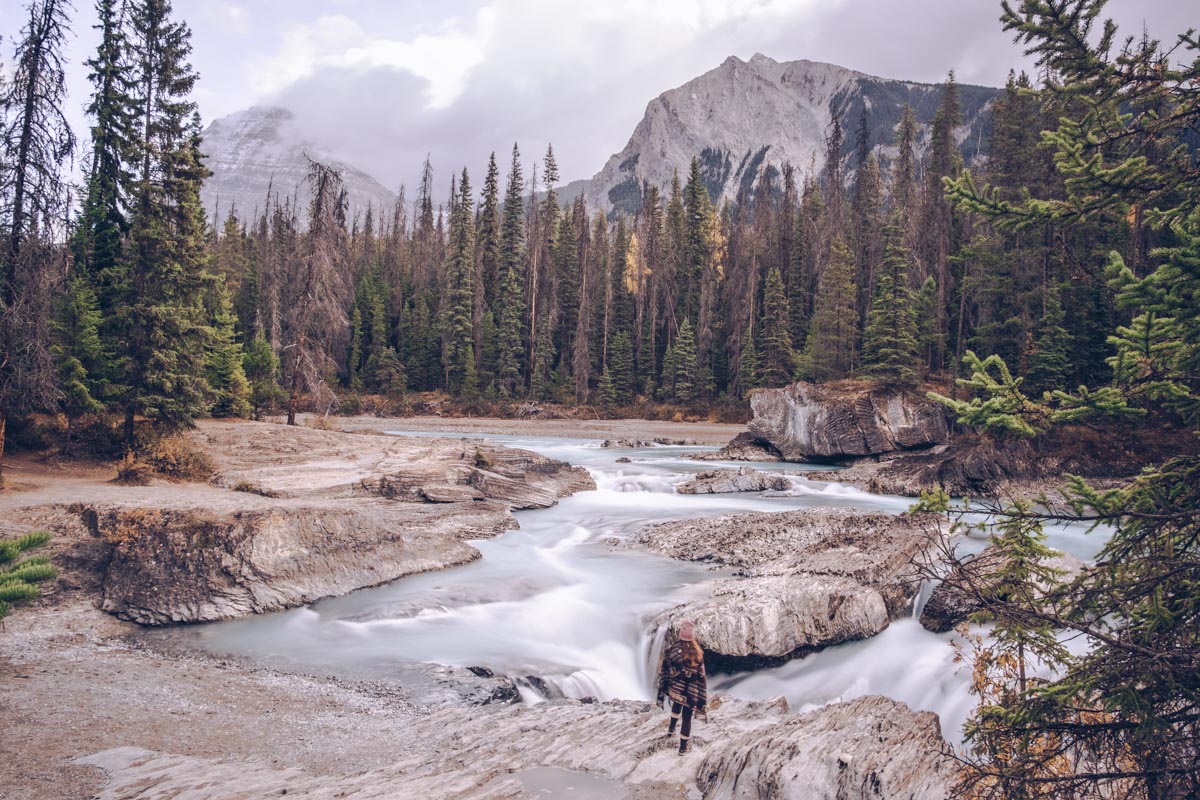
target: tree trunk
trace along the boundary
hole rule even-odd
[[[298,365],[294,365],[292,372],[291,385],[288,406],[287,425],[293,426],[296,425],[296,409],[298,404],[299,390],[299,376]]]
[[[4,472],[3,472],[6,441],[7,409],[6,397],[0,400],[0,489],[4,489]]]
[[[133,453],[134,447],[135,420],[134,415],[134,408],[132,403],[129,403],[126,408],[124,424],[124,441],[125,449],[127,454]]]

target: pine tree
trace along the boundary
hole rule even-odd
[[[1059,290],[1055,287],[1046,292],[1044,313],[1036,335],[1033,352],[1029,357],[1029,367],[1026,377],[1026,383],[1030,391],[1040,393],[1064,386],[1070,369],[1070,335],[1063,326],[1065,315],[1059,296]]]
[[[172,21],[169,0],[150,0],[130,8],[131,95],[139,112],[138,127],[142,134],[133,144],[132,162],[138,171],[131,199],[132,213],[128,243],[114,283],[120,287],[113,319],[117,354],[123,364],[121,404],[125,417],[125,445],[133,449],[135,416],[142,415],[171,428],[189,424],[194,416],[204,411],[208,388],[204,378],[205,352],[210,336],[202,300],[208,287],[204,217],[199,198],[200,185],[209,173],[200,161],[200,122],[188,97],[197,78],[187,60],[190,53],[190,31],[185,23]]]
[[[514,144],[502,215],[500,249],[497,267],[502,281],[498,300],[499,316],[497,323],[498,339],[497,382],[500,396],[509,397],[523,393],[522,367],[524,359],[524,346],[522,336],[525,307],[525,228],[522,192],[523,182],[519,151]]]
[[[407,380],[405,368],[396,350],[391,347],[385,347],[368,367],[369,371],[368,376],[369,384],[372,389],[391,395],[401,395],[407,391]]]
[[[60,406],[67,420],[66,449],[70,449],[72,423],[82,414],[97,414],[105,411],[109,388],[107,377],[112,368],[109,355],[104,349],[99,334],[99,329],[102,318],[94,292],[85,277],[77,275],[69,281],[60,302],[53,326],[52,355],[57,365],[59,384],[62,394]]]
[[[929,157],[925,172],[925,182],[921,205],[919,249],[922,263],[928,264],[929,274],[936,279],[937,298],[933,308],[932,329],[935,335],[929,366],[936,371],[946,366],[946,346],[949,336],[948,302],[953,289],[951,267],[957,244],[955,212],[946,198],[943,180],[958,175],[962,161],[953,132],[962,121],[957,86],[951,71],[944,87],[942,100],[931,124]]]
[[[614,380],[611,372],[608,367],[605,367],[602,373],[598,388],[599,399],[602,406],[609,408],[615,407],[617,403],[617,392]]]
[[[699,368],[694,331],[689,319],[685,317],[680,326],[674,346],[674,358],[675,376],[673,392],[673,400],[686,405],[695,402],[704,391],[703,377],[699,375]]]
[[[453,395],[470,397],[477,393],[476,359],[474,329],[474,306],[475,240],[473,207],[468,173],[464,167],[459,184],[458,205],[452,209],[451,232],[451,245],[447,271],[449,316],[446,327],[446,364],[447,388]]]
[[[478,211],[477,230],[479,276],[483,289],[483,304],[486,309],[495,309],[498,289],[503,275],[500,271],[499,264],[501,232],[499,193],[499,173],[494,151],[489,157],[482,195]]]
[[[764,288],[762,321],[760,327],[761,357],[761,385],[768,387],[782,386],[791,382],[795,371],[796,361],[790,331],[791,314],[779,268],[773,267],[768,274]]]
[[[828,265],[820,279],[813,317],[806,344],[806,358],[812,379],[819,382],[847,377],[853,368],[857,329],[856,294],[853,278],[852,256],[846,243],[839,237],[832,243]]]
[[[67,0],[31,0],[28,9],[28,21],[16,46],[8,83],[0,82],[0,337],[0,483],[2,479],[8,415],[54,399],[54,370],[45,346],[52,306],[51,289],[60,268],[49,236],[64,215],[65,194],[60,180],[61,169],[73,153],[74,137],[62,111],[66,96],[64,54],[69,28]]]
[[[887,229],[883,269],[879,276],[863,336],[862,359],[863,371],[892,385],[906,386],[915,384],[919,379],[918,367],[919,359],[916,322],[913,315],[914,298],[909,286],[908,265],[911,257],[904,243],[904,215],[895,213]]]
[[[242,344],[236,341],[235,322],[228,291],[223,287],[217,287],[214,299],[212,338],[205,358],[205,376],[213,397],[210,413],[215,417],[247,417],[252,411],[249,401],[251,390],[244,369],[244,356]]]
[[[631,340],[627,332],[621,331],[615,335],[611,346],[608,365],[614,387],[615,398],[617,405],[626,405],[632,401],[634,388],[634,358]]]
[[[937,330],[935,316],[938,299],[937,282],[933,276],[928,276],[922,283],[916,296],[916,314],[918,347],[923,365],[927,366],[933,361],[934,355],[943,339]]]
[[[253,419],[259,420],[263,410],[274,406],[283,399],[284,394],[278,383],[278,378],[280,362],[265,337],[260,333],[245,345],[243,356],[243,371],[250,387],[249,401]]]
[[[86,62],[94,92],[86,111],[92,120],[90,162],[88,166],[87,191],[72,241],[75,262],[96,289],[101,307],[110,306],[122,273],[123,245],[129,226],[126,204],[133,190],[134,146],[137,108],[130,92],[132,88],[123,7],[117,0],[97,0],[96,6],[101,40],[96,56]]]
[[[745,397],[754,389],[760,387],[760,359],[756,345],[752,320],[748,320],[742,339],[742,348],[739,361],[738,372],[738,387],[740,396]]]

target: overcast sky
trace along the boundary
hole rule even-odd
[[[998,24],[999,0],[511,0],[174,0],[175,11],[193,30],[193,63],[201,75],[196,97],[205,122],[256,104],[283,104],[298,113],[302,127],[339,157],[370,172],[391,188],[414,181],[425,153],[431,153],[439,185],[465,163],[479,185],[487,154],[495,149],[503,164],[514,140],[529,162],[553,142],[563,181],[589,176],[625,144],[650,99],[718,65],[730,54],[747,59],[758,51],[779,60],[806,59],[830,62],[879,76],[938,83],[953,68],[960,82],[1001,86],[1010,67],[1029,64]],[[1171,39],[1189,27],[1200,28],[1200,3],[1190,0],[1112,0],[1107,9],[1127,33]],[[75,37],[70,49],[70,111],[81,132],[86,125],[82,111],[89,89],[82,64],[96,46],[92,0],[76,0]],[[6,60],[24,14],[24,0],[0,0],[0,30]]]

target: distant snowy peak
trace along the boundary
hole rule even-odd
[[[207,213],[219,224],[234,206],[240,218],[246,220],[265,208],[268,191],[277,194],[281,199],[290,198],[302,209],[308,208],[309,192],[306,180],[311,159],[332,165],[342,171],[350,206],[350,218],[364,213],[369,205],[377,209],[391,209],[396,196],[366,173],[331,157],[301,135],[291,111],[278,107],[252,107],[212,122],[204,132],[202,147],[206,164],[213,174],[205,183],[201,195]]]
[[[911,104],[922,128],[922,142],[941,98],[942,86],[878,78],[839,66],[805,60],[779,62],[758,53],[747,62],[731,55],[720,66],[652,100],[625,148],[611,158],[590,182],[586,193],[589,206],[634,213],[640,206],[643,181],[667,187],[675,170],[685,179],[692,158],[699,158],[708,189],[718,203],[736,200],[741,189],[751,189],[762,172],[791,163],[801,176],[823,165],[826,137],[837,114],[845,131],[845,154],[854,148],[854,132],[863,109],[867,112],[871,147],[886,159],[905,102]],[[983,87],[960,86],[964,128],[959,132],[969,159],[974,156],[989,118],[990,103],[1000,90]]]

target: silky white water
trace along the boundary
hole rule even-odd
[[[633,450],[600,447],[600,442],[570,439],[491,436],[495,443],[528,449],[589,469],[598,489],[576,494],[551,508],[517,512],[521,528],[492,539],[473,542],[483,557],[470,565],[411,577],[286,612],[189,628],[182,634],[209,651],[344,674],[396,675],[415,662],[488,668],[498,675],[541,677],[569,697],[651,699],[655,642],[649,619],[681,598],[691,584],[714,577],[711,568],[645,553],[620,541],[648,522],[751,511],[781,511],[818,506],[858,508],[899,514],[911,505],[912,499],[870,494],[842,484],[793,479],[794,489],[784,497],[761,494],[681,495],[673,487],[692,473],[726,464],[693,461],[680,456],[707,448],[661,447]],[[953,662],[951,636],[928,633],[913,619],[903,619],[869,640],[841,645],[768,670],[710,677],[711,690],[749,699],[785,696],[795,711],[868,694],[881,694],[939,714],[948,740],[957,742],[970,704],[966,676]],[[1075,525],[1049,529],[1049,544],[1085,558],[1093,555],[1103,541]],[[755,464],[759,469],[801,471],[819,467],[799,464]],[[525,700],[537,702],[536,693],[525,691]],[[623,455],[633,463],[615,463]]]

